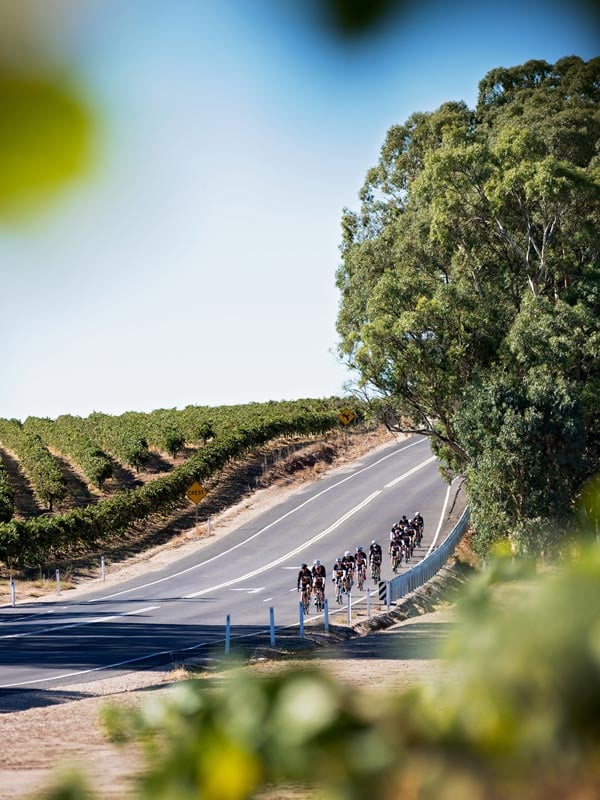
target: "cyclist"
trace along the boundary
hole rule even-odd
[[[367,557],[362,546],[358,545],[356,549],[355,554],[355,562],[357,574],[357,584],[359,589],[362,589],[366,576]]]
[[[392,527],[390,531],[390,540],[389,551],[391,557],[392,550],[394,545],[397,544],[401,535],[401,527],[399,523],[395,523]]]
[[[325,565],[321,564],[320,560],[316,560],[313,562],[312,573],[313,579],[316,577],[321,577],[324,581],[326,577],[326,570]]]
[[[416,511],[413,517],[413,522],[416,527],[416,538],[417,546],[420,546],[423,537],[424,525],[424,520],[420,513],[421,512]]]
[[[382,549],[380,544],[376,540],[372,540],[369,551],[369,563],[371,564],[374,560],[378,560],[381,564],[382,556]]]
[[[298,575],[298,591],[301,591],[301,600],[304,612],[305,613],[309,612],[313,578],[311,570],[308,568],[307,564],[303,564]]]
[[[376,540],[372,540],[369,553],[369,562],[373,579],[374,580],[378,579],[380,574],[382,558],[382,551],[381,546]]]
[[[300,591],[301,587],[304,588],[306,584],[311,585],[313,577],[311,571],[308,567],[306,563],[303,563],[298,574],[297,583],[297,590]]]
[[[405,561],[408,562],[409,558],[413,555],[414,545],[413,531],[410,526],[405,529],[401,540],[404,552]]]
[[[320,574],[315,574],[313,578],[313,592],[315,596],[315,603],[318,612],[324,607],[325,597],[325,576]]]
[[[392,543],[390,547],[390,557],[392,569],[395,574],[402,561],[403,548],[402,547],[399,539],[395,539]]]
[[[342,602],[343,588],[346,571],[341,558],[339,556],[332,568],[332,580],[335,584],[336,588],[336,599],[339,605]]]
[[[346,550],[343,557],[342,562],[345,572],[345,582],[344,580],[345,591],[350,591],[353,583],[355,567],[355,559],[350,550]]]

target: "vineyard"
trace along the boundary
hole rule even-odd
[[[184,495],[192,483],[214,480],[225,467],[273,440],[322,437],[325,433],[340,426],[339,414],[345,402],[333,398],[322,400],[301,400],[214,407],[190,406],[183,409],[161,409],[148,413],[130,412],[117,416],[94,412],[86,418],[64,415],[54,420],[29,416],[25,421],[0,419],[0,562],[10,569],[27,569],[115,546],[126,532],[158,515],[166,515],[189,504]],[[16,501],[28,497],[29,503]],[[143,472],[147,480],[139,480]]]

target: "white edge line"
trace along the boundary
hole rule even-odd
[[[436,545],[443,523],[445,516],[447,506],[449,501],[450,493],[454,479],[448,486],[444,503],[442,511],[439,520],[436,532],[428,550],[424,557],[427,558],[433,550]]]

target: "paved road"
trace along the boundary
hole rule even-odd
[[[381,542],[385,554],[390,527],[405,512],[409,517],[418,509],[425,518],[425,538],[415,560],[425,554],[438,530],[448,494],[426,440],[415,437],[404,442],[386,447],[304,489],[224,538],[213,542],[198,553],[159,571],[67,603],[40,603],[0,609],[0,690],[43,688],[108,677],[130,669],[140,669],[171,661],[174,653],[190,654],[223,640],[226,615],[231,615],[232,637],[250,636],[268,628],[269,606],[274,608],[277,627],[298,623],[298,597],[295,586],[299,564],[319,558],[329,569],[337,556],[361,543],[366,549],[374,537]],[[382,578],[392,577],[389,562],[385,558]]]

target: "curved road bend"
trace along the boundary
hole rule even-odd
[[[405,512],[409,517],[418,509],[425,518],[425,538],[414,562],[426,554],[443,516],[448,493],[425,438],[415,437],[379,450],[307,487],[220,540],[216,540],[194,555],[173,563],[167,568],[68,602],[56,601],[0,608],[0,690],[44,689],[103,678],[172,661],[172,653],[193,652],[224,640],[225,616],[231,615],[232,636],[246,636],[268,628],[270,606],[274,607],[277,627],[295,624],[298,619],[298,599],[295,583],[300,564],[319,558],[330,572],[334,558],[361,543],[367,549],[373,537],[380,541],[385,555],[390,527]],[[384,558],[382,579],[392,577],[388,559]],[[328,589],[333,611],[333,593]]]

